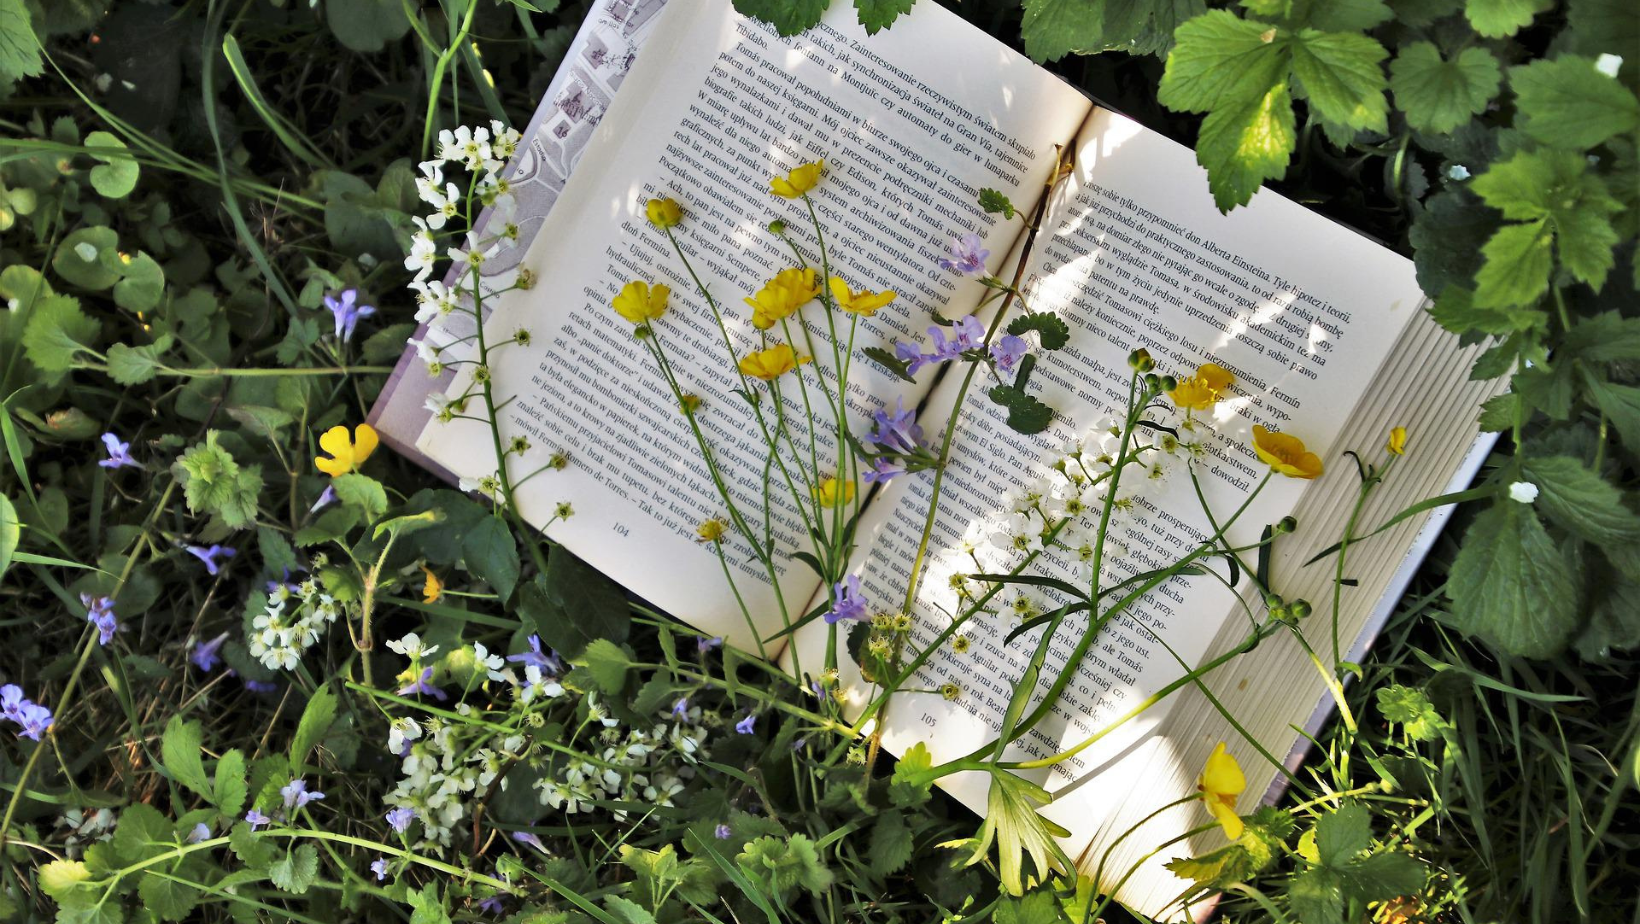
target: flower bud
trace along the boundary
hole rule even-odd
[[[1154,369],[1155,363],[1148,351],[1142,348],[1131,352],[1128,358],[1128,365],[1134,370],[1141,373],[1149,373]]]
[[[1308,617],[1312,612],[1312,605],[1306,600],[1300,599],[1295,601],[1290,605],[1289,610],[1294,618],[1301,620]]]
[[[1161,379],[1161,391],[1172,392],[1178,388],[1178,381],[1176,377],[1171,375],[1164,375]]]
[[[772,234],[781,235],[785,233],[787,227],[785,222],[780,219],[774,219],[768,223],[768,229]]]
[[[1265,606],[1272,611],[1285,605],[1285,600],[1278,594],[1272,592],[1265,595],[1264,600]]]
[[[1161,377],[1154,373],[1147,373],[1144,377],[1144,382],[1147,389],[1153,392],[1158,391],[1161,385]]]

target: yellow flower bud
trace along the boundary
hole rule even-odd
[[[1408,437],[1406,427],[1397,426],[1392,429],[1385,448],[1390,453],[1397,456],[1404,455]]]

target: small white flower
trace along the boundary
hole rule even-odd
[[[505,666],[505,659],[499,655],[491,655],[483,644],[475,642],[474,647],[476,663],[485,670],[490,680],[503,680],[506,675],[501,672]]]
[[[1470,177],[1470,171],[1464,166],[1460,164],[1454,164],[1449,167],[1446,173],[1449,179],[1455,181],[1461,181]]]
[[[396,641],[390,641],[385,644],[389,649],[413,660],[430,656],[438,651],[438,646],[424,646],[417,633],[409,633]]]
[[[1608,53],[1603,53],[1596,60],[1594,66],[1598,72],[1608,77],[1616,78],[1623,63],[1623,57]]]
[[[1536,501],[1539,494],[1538,486],[1530,482],[1519,481],[1511,484],[1509,488],[1509,495],[1510,499],[1523,504],[1530,504]]]

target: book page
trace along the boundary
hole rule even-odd
[[[1030,388],[1058,412],[1049,432],[1024,437],[1005,426],[1004,413],[977,388],[969,397],[946,477],[924,577],[912,609],[916,647],[931,642],[963,607],[952,576],[1007,572],[1023,555],[993,544],[1015,499],[1029,487],[1063,480],[1049,465],[1101,418],[1119,413],[1126,399],[1129,351],[1146,347],[1161,371],[1186,377],[1208,360],[1235,372],[1236,385],[1207,421],[1197,468],[1206,498],[1221,522],[1242,504],[1268,470],[1250,450],[1253,424],[1293,433],[1325,456],[1422,299],[1409,261],[1266,190],[1229,216],[1218,214],[1190,150],[1115,114],[1096,109],[1080,137],[1075,178],[1062,191],[1026,272],[1033,309],[1058,312],[1072,329],[1068,347],[1042,356]],[[1049,717],[1009,751],[1009,759],[1037,759],[1074,746],[1126,713],[1197,663],[1227,619],[1248,620],[1235,595],[1218,579],[1206,575],[1174,579],[1143,597],[1104,629]],[[896,696],[884,725],[886,742],[896,753],[922,741],[939,764],[995,738],[1007,700],[1040,638],[1040,628],[1004,643],[1018,621],[1005,594],[964,627],[966,653],[946,644],[905,687],[930,691],[955,683],[955,701],[929,691]],[[1182,459],[1165,468],[1159,480],[1130,468],[1117,495],[1128,509],[1113,516],[1102,586],[1175,561],[1211,534]],[[869,598],[878,609],[898,610],[930,495],[931,472],[896,479],[861,523],[860,573]],[[1140,743],[1173,708],[1167,701],[1036,779],[1062,795]],[[1262,526],[1290,513],[1312,483],[1277,476],[1227,533],[1237,546],[1257,542]],[[1089,622],[1083,613],[1068,618],[1048,648],[1040,689],[1058,675]],[[926,431],[941,427],[955,397],[961,370],[953,369],[920,417]],[[1076,816],[1077,852],[1096,824],[1083,793],[1048,810]],[[1050,552],[1038,572],[1086,586],[1069,551]],[[987,783],[977,776],[949,778],[947,789],[981,811]],[[861,706],[873,691],[845,664],[852,705]],[[819,630],[805,630],[797,642],[806,657],[822,643]],[[1036,612],[1048,612],[1064,600],[1032,590]],[[1180,794],[1146,793],[1158,805]]]
[[[526,519],[545,524],[560,500],[573,504],[574,516],[551,524],[547,534],[656,605],[749,651],[758,648],[712,549],[695,541],[698,523],[725,514],[689,427],[645,348],[608,305],[623,284],[635,278],[671,286],[671,309],[655,326],[686,391],[704,399],[697,419],[742,510],[768,509],[778,552],[773,582],[739,536],[725,543],[728,562],[761,635],[780,628],[779,600],[797,617],[818,586],[811,571],[785,554],[808,543],[802,519],[780,484],[765,490],[770,473],[762,443],[712,315],[662,235],[644,221],[644,202],[657,194],[676,197],[688,215],[679,229],[695,267],[723,310],[738,354],[759,343],[742,300],[795,258],[765,226],[780,217],[810,254],[818,253],[802,202],[772,197],[767,178],[806,161],[826,158],[828,174],[815,193],[833,271],[858,289],[894,288],[901,298],[859,327],[847,405],[858,423],[883,403],[920,401],[923,391],[876,371],[858,352],[922,330],[931,312],[963,313],[979,300],[979,289],[937,269],[955,231],[977,230],[998,264],[1018,229],[977,209],[977,189],[991,186],[1020,201],[1034,201],[1054,161],[1053,145],[1071,137],[1090,109],[1081,95],[935,4],[921,4],[890,31],[868,38],[843,4],[806,35],[788,40],[733,12],[729,0],[671,5],[598,130],[597,137],[521,263],[540,280],[534,289],[500,297],[485,327],[499,340],[529,329],[532,346],[506,348],[493,363],[494,392],[508,403],[502,437],[526,436],[533,446],[512,470],[531,473],[557,449],[567,452],[571,467],[534,477],[517,492]],[[417,445],[459,476],[476,479],[495,471],[489,436],[483,423],[459,420],[428,425]],[[833,376],[824,311],[816,303],[803,311],[821,358],[805,377],[810,401],[823,400],[817,373]],[[790,420],[804,417],[803,396],[789,376],[782,411]],[[824,460],[839,454],[821,433],[813,451]],[[810,349],[794,323],[800,351]]]

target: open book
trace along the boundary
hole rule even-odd
[[[794,620],[828,598],[812,570],[790,558],[774,583],[731,540],[727,555],[755,624],[749,627],[713,551],[696,541],[696,525],[723,513],[689,429],[650,359],[608,304],[631,278],[669,284],[673,306],[658,324],[684,387],[706,401],[698,417],[736,495],[751,510],[763,506],[764,448],[733,389],[738,385],[707,308],[661,234],[644,221],[644,202],[661,194],[679,199],[688,217],[678,230],[707,287],[731,307],[792,259],[764,226],[778,217],[803,234],[803,203],[769,196],[768,176],[823,156],[828,173],[814,193],[835,272],[857,288],[894,288],[900,298],[861,325],[848,401],[861,433],[873,409],[903,401],[925,424],[946,419],[960,377],[921,372],[910,384],[874,365],[862,351],[920,338],[931,314],[959,319],[981,303],[981,284],[938,267],[954,236],[977,232],[994,273],[1024,244],[1023,223],[979,210],[977,191],[993,187],[1027,208],[1050,196],[1043,227],[1024,270],[1033,309],[1057,312],[1071,327],[1069,346],[1041,356],[1031,388],[1058,412],[1048,432],[1021,436],[981,394],[968,398],[914,611],[914,638],[932,640],[958,608],[948,576],[974,571],[962,540],[981,531],[1064,444],[1122,405],[1130,350],[1145,346],[1164,370],[1184,377],[1209,360],[1236,374],[1232,397],[1217,408],[1212,453],[1195,463],[1212,509],[1234,511],[1264,475],[1248,436],[1255,423],[1296,434],[1323,457],[1329,474],[1313,482],[1273,479],[1228,535],[1238,546],[1256,542],[1261,525],[1295,515],[1300,529],[1276,546],[1274,586],[1318,604],[1306,630],[1317,650],[1357,658],[1403,586],[1440,518],[1414,518],[1352,549],[1336,640],[1322,602],[1331,599],[1333,564],[1302,565],[1339,536],[1358,495],[1349,449],[1379,458],[1390,427],[1407,426],[1412,446],[1360,515],[1369,524],[1468,479],[1484,454],[1473,412],[1493,386],[1466,381],[1475,348],[1461,350],[1427,318],[1410,261],[1267,190],[1228,216],[1217,213],[1192,151],[1107,110],[930,1],[870,38],[840,2],[812,32],[790,40],[734,13],[730,0],[693,0],[664,8],[556,202],[543,217],[520,261],[540,282],[494,300],[486,325],[504,339],[527,327],[532,345],[502,351],[490,374],[508,405],[502,439],[525,434],[534,446],[517,470],[532,471],[560,449],[572,465],[529,481],[517,496],[526,519],[545,524],[561,500],[576,513],[547,527],[548,536],[660,608],[749,652],[784,629],[778,600]],[[1115,837],[1156,808],[1191,791],[1207,753],[1222,739],[1247,769],[1253,794],[1281,777],[1189,687],[1035,780],[1056,794],[1046,813],[1071,831],[1063,847],[1090,873]],[[1160,586],[1105,631],[1052,715],[1012,751],[1041,757],[1072,746],[1246,633],[1247,617],[1236,592],[1205,576]],[[968,651],[941,650],[906,687],[929,690],[954,682],[961,695],[899,694],[882,719],[886,746],[898,753],[921,741],[940,763],[992,739],[1037,633],[1004,645],[1011,623],[1000,616],[970,622]],[[1207,678],[1206,686],[1272,754],[1288,755],[1325,697],[1321,679],[1294,641],[1278,635]],[[898,610],[927,506],[929,473],[902,475],[864,499],[854,566],[875,608]],[[1179,473],[1134,495],[1136,513],[1121,530],[1122,575],[1174,561],[1209,532],[1188,477]],[[378,413],[385,439],[460,477],[481,478],[496,466],[485,424]],[[1187,887],[1160,864],[1222,845],[1216,831],[1143,863],[1117,894],[1128,905],[1154,914]],[[1117,847],[1104,866],[1108,887],[1154,846],[1203,822],[1199,805],[1166,812]],[[765,651],[795,671],[822,663],[828,628],[817,620]],[[768,496],[782,549],[806,548],[801,523],[777,490]],[[983,813],[986,781],[955,776],[941,781],[954,796]],[[1070,618],[1048,661],[1053,672],[1087,623]],[[845,658],[843,682],[856,709],[872,694]],[[730,313],[741,351],[755,343],[745,312]],[[1073,175],[1049,187],[1062,150],[1075,155]],[[382,401],[406,402],[401,382]]]

